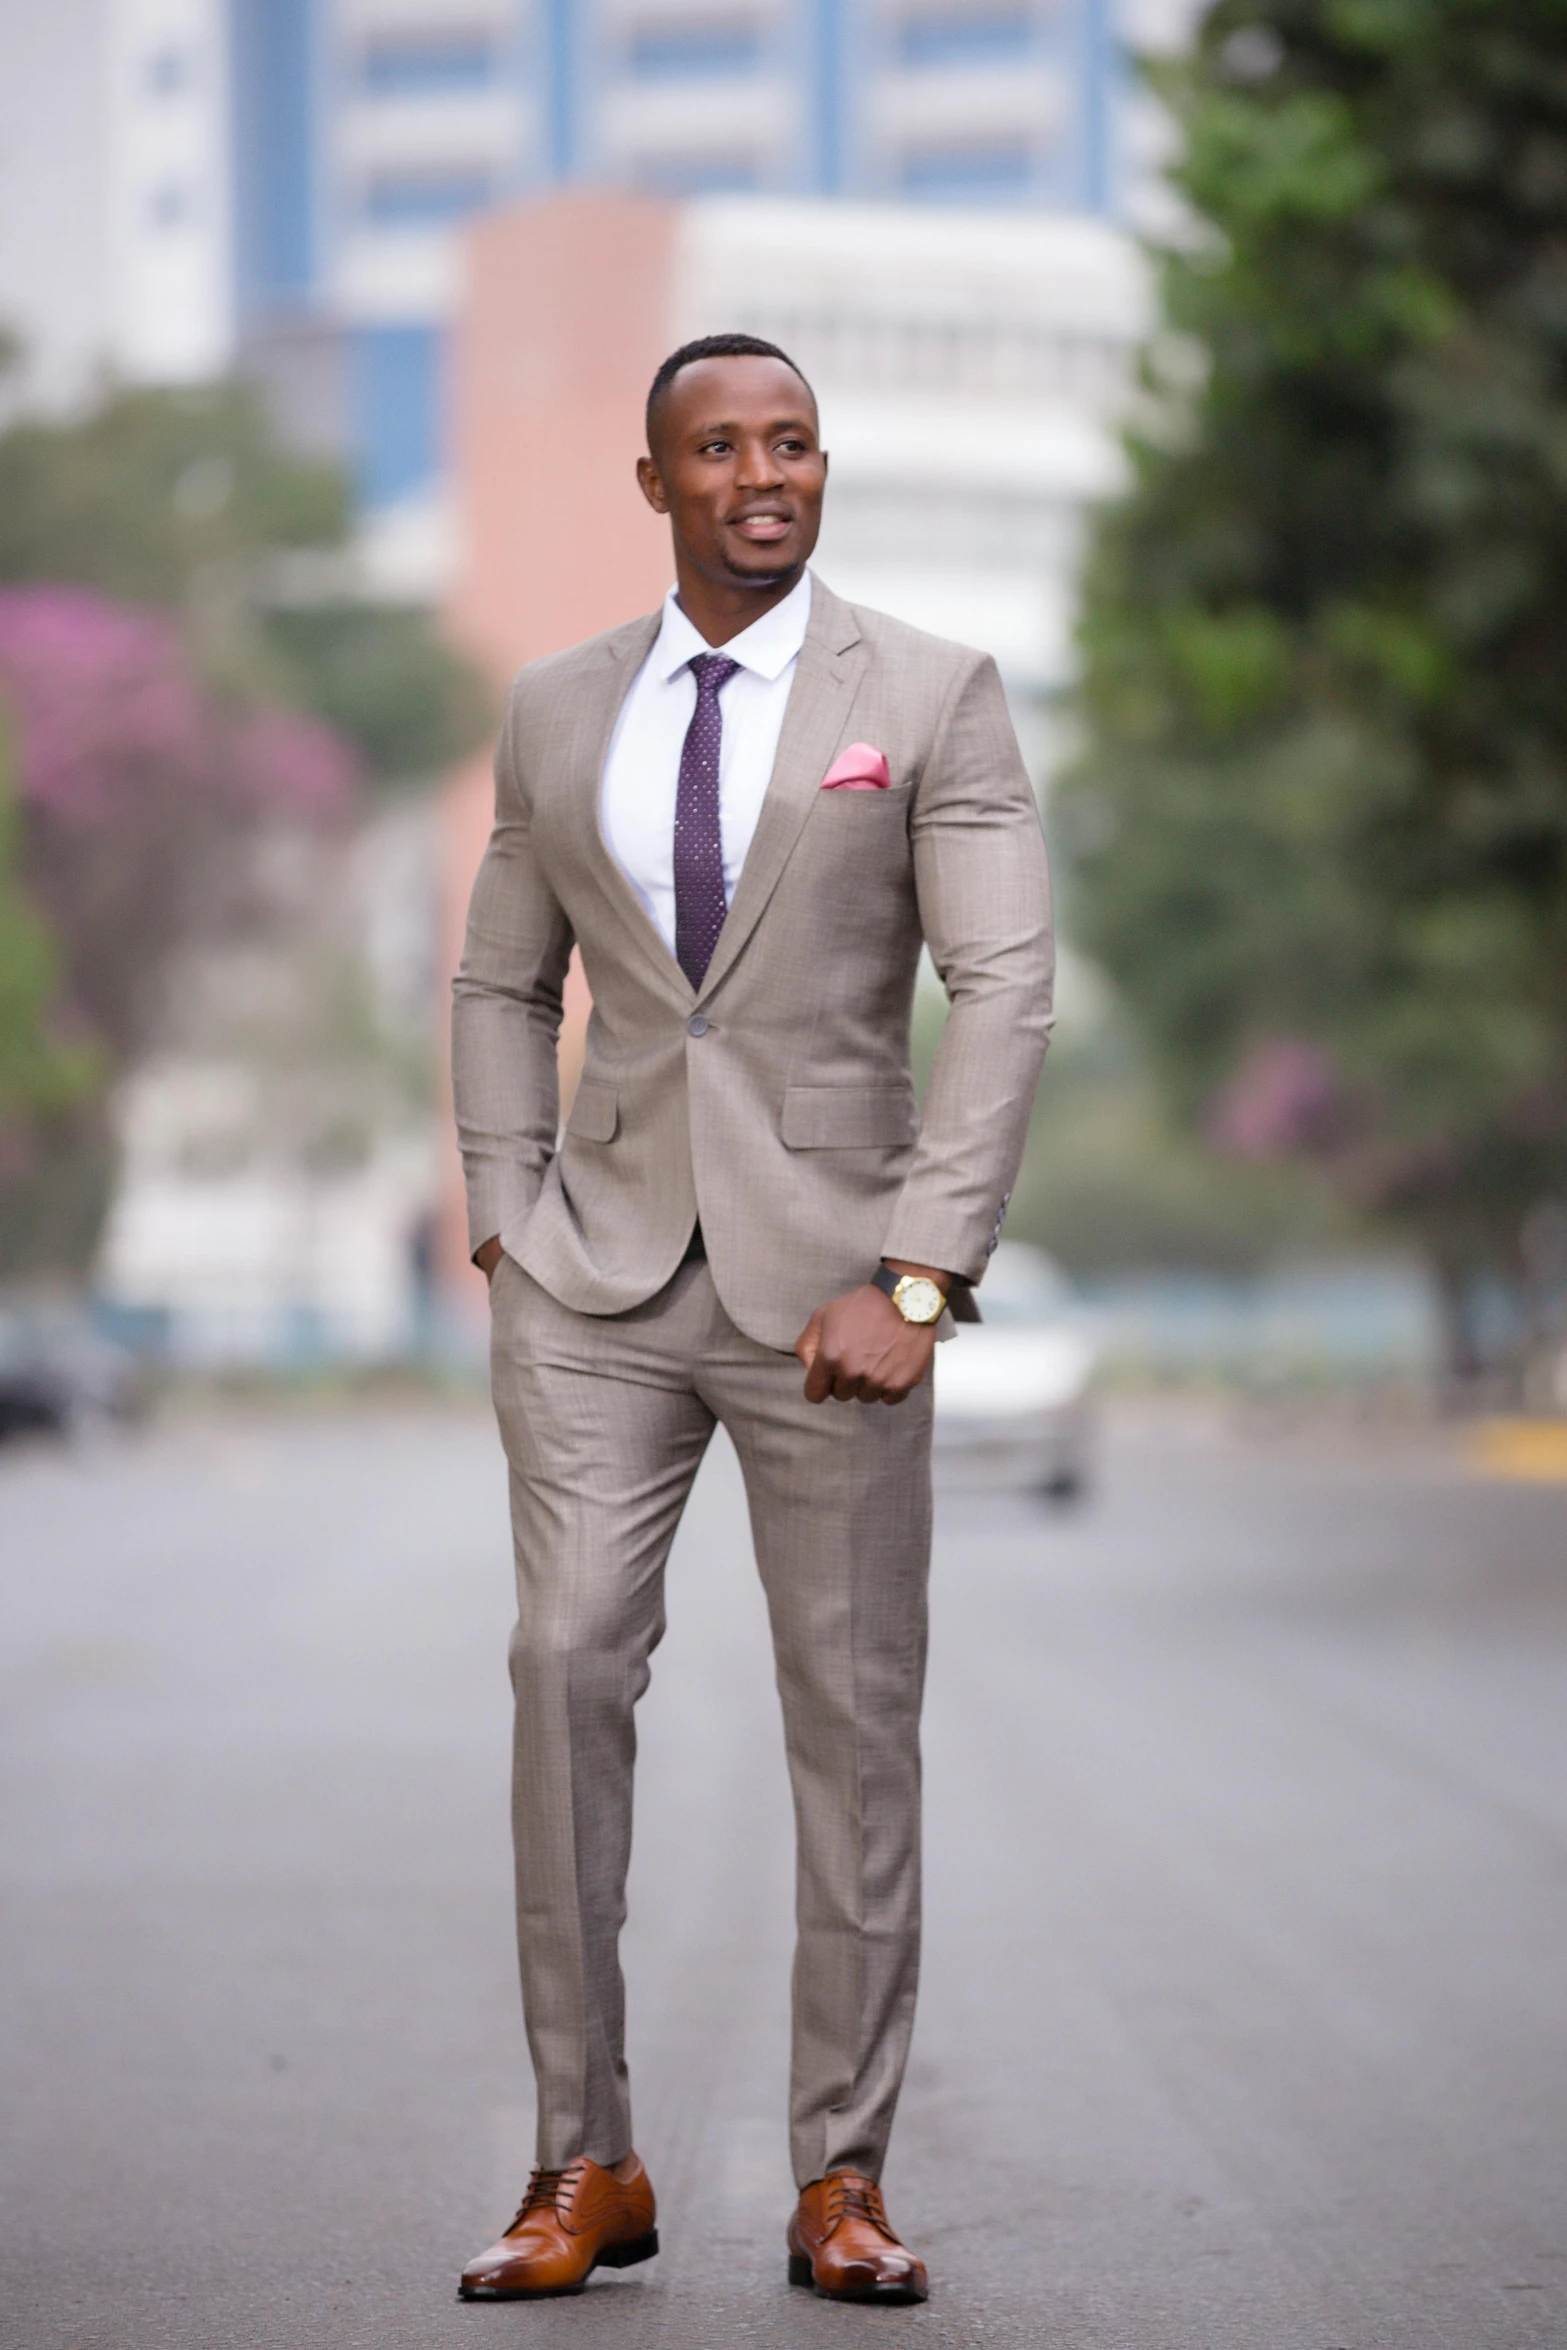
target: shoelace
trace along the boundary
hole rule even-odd
[[[845,2218],[859,2218],[868,2222],[893,2242],[897,2241],[888,2219],[879,2186],[869,2181],[833,2174],[828,2179],[827,2218],[829,2231]]]
[[[525,2195],[506,2233],[513,2233],[534,2210],[551,2209],[559,2214],[577,2175],[578,2165],[572,2164],[556,2171],[536,2166],[531,2175]]]

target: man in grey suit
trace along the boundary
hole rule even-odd
[[[475,1257],[492,1282],[494,1397],[510,1470],[519,1613],[510,1656],[516,1701],[514,1810],[521,1978],[538,2094],[538,2165],[512,2228],[463,2272],[466,2298],[577,2291],[595,2265],[628,2265],[657,2251],[652,2190],[632,2146],[618,1946],[630,1845],[634,1713],[663,1624],[664,1562],[705,1447],[721,1421],[739,1454],[771,1622],[799,1841],[790,2140],[800,2200],[788,2229],[789,2277],[835,2299],[922,2300],[926,2270],[894,2234],[877,2186],[906,2058],[916,1993],[919,1927],[919,1721],[925,1656],[933,1348],[951,1317],[964,1318],[1005,1214],[1049,1033],[1052,963],[1048,876],[1036,806],[990,659],[840,600],[809,572],[827,474],[810,388],[774,345],[725,335],[677,351],[654,380],[640,486],[672,528],[677,587],[661,612],[523,669],[512,688],[497,755],[495,827],[474,891],[454,1013],[453,1079]],[[584,1073],[561,1134],[555,1046],[573,944],[593,994]],[[910,1007],[924,943],[951,1003],[922,1114],[910,1077]]]

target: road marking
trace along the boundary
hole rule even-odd
[[[1472,1460],[1482,1474],[1532,1482],[1567,1482],[1567,1420],[1499,1418],[1482,1422],[1473,1433]]]

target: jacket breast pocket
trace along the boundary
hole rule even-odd
[[[842,814],[845,820],[880,818],[885,821],[891,820],[891,811],[898,810],[906,822],[914,785],[909,781],[875,789],[822,789],[818,796],[818,806]]]
[[[618,1129],[618,1096],[615,1086],[600,1079],[585,1077],[580,1081],[566,1129],[572,1139],[600,1143],[609,1143],[615,1139]]]
[[[781,1140],[791,1149],[848,1149],[901,1147],[914,1139],[915,1111],[912,1096],[902,1088],[791,1086],[785,1092],[781,1121]]]

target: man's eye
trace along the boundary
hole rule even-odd
[[[727,454],[732,446],[727,441],[715,440],[702,445],[701,454]]]

